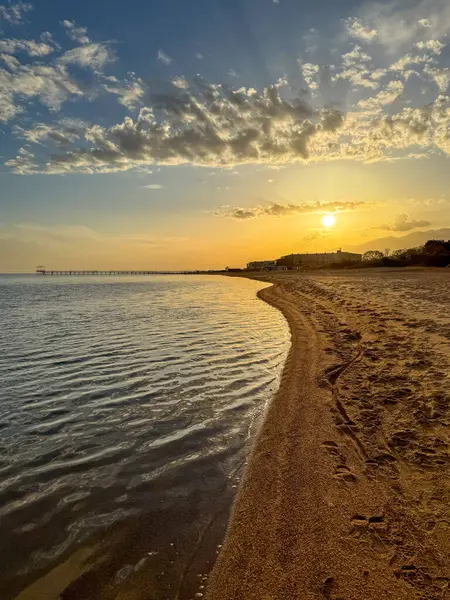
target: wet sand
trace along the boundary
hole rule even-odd
[[[450,272],[442,270],[369,270],[337,272],[259,274],[256,278],[275,284],[259,293],[260,297],[282,311],[291,327],[292,343],[280,386],[256,441],[234,508],[224,545],[212,574],[206,595],[208,600],[336,600],[407,599],[438,600],[450,597]]]

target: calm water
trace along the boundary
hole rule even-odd
[[[258,419],[275,389],[288,348],[289,334],[282,315],[255,297],[264,284],[247,280],[211,276],[129,277],[74,277],[0,276],[0,586],[3,598],[35,598],[43,586],[45,599],[52,600],[66,587],[67,598],[104,598],[114,598],[125,584],[132,598],[177,598],[201,549],[212,545],[223,532],[226,516]],[[87,562],[79,549],[95,546],[96,554]],[[47,573],[54,573],[58,586],[49,588]],[[221,531],[207,538],[214,522],[220,522]],[[71,569],[53,571],[66,560]],[[25,593],[25,589],[38,580],[38,586]],[[77,582],[81,572],[89,574]]]

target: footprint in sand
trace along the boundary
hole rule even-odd
[[[335,470],[334,477],[340,480],[342,480],[348,482],[355,482],[357,479],[356,475],[344,464],[338,464]]]

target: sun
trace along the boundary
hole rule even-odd
[[[326,215],[324,215],[321,220],[323,226],[329,228],[333,227],[336,221],[336,219],[334,215],[330,214]]]

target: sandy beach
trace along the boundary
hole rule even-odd
[[[262,273],[254,277],[275,284],[259,293],[261,298],[283,312],[291,327],[292,343],[279,390],[271,404],[255,445],[234,508],[222,551],[211,576],[207,594],[208,600],[330,600],[413,599],[434,600],[450,598],[450,435],[450,271],[439,270],[383,270],[301,273]]]

